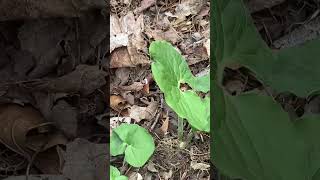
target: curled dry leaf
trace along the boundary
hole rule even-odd
[[[112,23],[114,23],[116,27],[112,30],[111,43],[111,50],[113,50],[111,57],[110,68],[129,67],[134,67],[140,64],[150,64],[149,60],[146,55],[141,52],[146,50],[147,44],[142,35],[142,33],[144,30],[144,16],[140,15],[137,19],[135,18],[133,12],[128,12],[127,15],[119,19],[115,16],[111,16]],[[128,46],[125,48],[116,48],[119,47],[124,46],[124,45]],[[126,41],[126,37],[128,37],[128,42]],[[118,30],[121,29],[121,32]]]
[[[135,91],[137,92],[142,90],[144,86],[144,83],[138,82],[134,82],[134,83],[128,86],[122,86],[118,87],[122,90],[127,91]]]
[[[34,129],[45,122],[40,113],[31,107],[23,107],[13,104],[8,105],[4,105],[0,106],[0,122],[2,127],[2,131],[0,133],[0,141],[9,148],[15,152],[23,156],[27,156],[31,153],[31,149],[29,149],[29,145],[27,142],[27,135],[30,130]]]
[[[63,145],[67,143],[65,136],[60,133],[53,130],[54,128],[52,123],[46,122],[39,112],[29,106],[24,107],[12,104],[9,104],[0,106],[0,122],[2,126],[2,130],[0,133],[0,142],[7,146],[10,149],[26,158],[30,158],[35,152],[39,152],[39,153],[34,162],[34,165],[44,173],[58,173],[60,168],[59,161],[50,161],[50,157],[51,158],[59,159],[56,149],[57,145]],[[45,156],[45,165],[39,160]]]
[[[123,97],[119,95],[111,95],[110,98],[110,107],[114,110],[119,112],[125,108],[126,103],[125,99],[121,98]]]
[[[135,66],[131,60],[130,55],[126,47],[122,47],[117,49],[113,52],[112,51],[111,58],[110,67],[113,68],[130,67],[135,67]]]
[[[157,110],[158,104],[156,101],[151,101],[149,105],[146,107],[142,107],[135,105],[132,106],[129,110],[129,116],[137,122],[139,122],[144,119],[147,120],[151,120],[155,115]]]
[[[168,130],[169,126],[169,116],[167,116],[165,120],[163,122],[162,127],[161,125],[160,129],[163,134],[166,134]]]

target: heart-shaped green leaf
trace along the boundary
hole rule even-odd
[[[186,119],[190,124],[190,125],[198,130],[209,132],[210,128],[210,122],[209,124],[210,114],[210,97],[208,96],[203,99],[196,93],[199,91],[206,93],[210,90],[210,74],[202,77],[195,77],[191,72],[186,61],[178,51],[174,49],[172,45],[167,42],[163,41],[156,41],[151,43],[149,50],[151,57],[154,61],[151,66],[154,79],[161,90],[164,93],[167,104],[177,113],[179,117]],[[181,83],[187,83],[192,89],[183,92],[180,88]]]
[[[110,180],[128,180],[128,177],[121,175],[119,170],[115,167],[114,166],[110,166]]]
[[[289,118],[288,114],[282,110],[281,106],[275,103],[271,97],[264,96],[251,93],[234,97],[227,94],[223,95],[223,103],[218,104],[225,105],[218,108],[225,110],[224,116],[219,115],[224,119],[217,119],[217,115],[213,118],[219,122],[219,126],[214,126],[212,137],[214,137],[212,148],[212,155],[214,164],[225,174],[233,178],[241,178],[245,180],[255,179],[256,180],[266,180],[270,179],[279,180],[292,179],[290,180],[309,179],[311,176],[309,161],[308,157],[309,149],[306,138],[300,134],[298,130]],[[215,92],[221,91],[218,87]]]
[[[214,93],[213,112],[214,120],[212,134],[213,139],[211,153],[214,164],[219,168],[222,173],[233,178],[240,178],[244,180],[287,180],[298,180],[305,179],[320,180],[320,144],[318,140],[320,124],[320,117],[303,117],[292,122],[286,112],[270,97],[252,93],[235,96],[231,96],[222,90],[223,75],[225,67],[231,67],[244,66],[256,73],[258,79],[279,92],[288,91],[292,92],[299,96],[305,96],[320,89],[319,67],[320,63],[319,40],[312,41],[304,45],[274,52],[269,49],[260,37],[244,5],[242,0],[214,0],[211,5],[214,7],[211,26],[213,33],[213,50],[218,64],[217,77],[218,84],[214,84]]]
[[[119,155],[125,153],[125,160],[132,166],[136,167],[140,167],[144,165],[154,152],[155,147],[154,142],[152,137],[147,130],[135,124],[127,124],[123,123],[118,127],[113,130],[110,141],[110,145],[111,155],[114,156]]]
[[[267,46],[261,38],[255,27],[249,14],[242,0],[217,0],[213,2],[214,11],[213,22],[211,28],[215,33],[213,36],[214,49],[219,68],[217,76],[220,82],[222,81],[223,71],[225,67],[244,66],[256,73],[257,77],[265,84],[280,92],[289,91],[294,93],[299,96],[306,96],[312,92],[320,89],[320,68],[314,67],[320,67],[320,63],[319,59],[320,55],[320,40],[312,41],[302,46],[287,49],[276,52],[272,52]]]

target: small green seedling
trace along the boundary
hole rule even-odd
[[[128,180],[128,177],[121,175],[120,171],[115,167],[114,166],[110,166],[110,180]]]
[[[193,128],[201,131],[210,132],[210,95],[203,98],[198,95],[199,92],[208,93],[210,89],[210,74],[200,77],[195,77],[191,72],[187,63],[180,53],[169,43],[164,41],[155,41],[150,45],[149,52],[152,59],[154,61],[151,66],[154,79],[162,92],[163,92],[167,103],[178,115],[180,117],[187,120]],[[179,88],[183,84],[187,84],[193,89],[184,91]]]
[[[147,130],[135,124],[125,124],[125,123],[114,129],[111,136],[110,144],[111,156],[115,156],[123,154],[125,155],[125,161],[130,165],[134,167],[142,167],[146,163],[153,153],[155,149],[154,141],[152,137]]]

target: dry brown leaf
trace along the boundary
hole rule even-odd
[[[198,16],[202,17],[207,16],[208,16],[210,11],[210,7],[209,6],[205,6],[205,7],[201,9],[201,10],[198,14]]]
[[[120,112],[123,108],[124,110],[125,104],[126,106],[126,101],[121,97],[123,96],[115,95],[111,95],[110,98],[110,107],[114,110]]]
[[[130,69],[128,68],[117,68],[116,72],[115,70],[115,75],[118,80],[120,81],[119,84],[122,85],[126,84],[127,83],[129,79]]]
[[[144,30],[144,16],[142,15],[140,15],[137,19],[135,23],[133,34],[133,35],[132,39],[130,39],[132,46],[138,50],[144,50],[144,49],[147,45],[147,44],[142,35],[142,34]],[[130,47],[130,44],[129,45]]]
[[[121,24],[122,32],[123,33],[127,34],[129,36],[129,40],[131,43],[131,45],[130,44],[127,46],[132,46],[138,50],[142,50],[145,46],[146,48],[146,43],[143,38],[141,33],[144,31],[144,20],[143,15],[140,15],[136,20],[133,13],[134,12],[128,12],[126,16],[125,16],[120,19]]]
[[[208,56],[206,48],[203,46],[196,46],[198,47],[188,49],[188,54],[187,52],[188,58],[187,57],[188,61],[188,65],[192,65],[200,62],[206,60],[208,60]]]
[[[146,84],[145,83],[142,90],[145,94],[149,94],[150,93],[149,88],[150,90],[149,83]]]
[[[128,67],[135,67],[136,65],[143,64],[141,65],[149,64],[150,62],[147,56],[143,52],[147,51],[146,45],[147,47],[147,42],[143,39],[142,33],[144,30],[144,17],[142,14],[136,19],[133,12],[129,11],[126,16],[120,18],[119,20],[114,16],[111,17],[112,23],[116,25],[117,27],[112,30],[111,43],[111,50],[115,49],[111,56],[111,62],[110,64],[111,68]],[[120,48],[123,46],[127,46],[127,48]],[[118,31],[120,25],[121,32]],[[119,21],[119,27],[116,23]]]
[[[130,55],[126,47],[120,47],[122,48],[118,48],[111,53],[111,57],[110,68],[114,68],[129,67],[133,67],[135,66],[131,61]]]
[[[149,58],[143,53],[138,50],[132,42],[129,42],[128,49],[128,53],[129,53],[132,65],[128,67],[130,67],[134,66],[134,67],[141,64],[141,65],[145,65],[150,64]],[[124,67],[126,66],[121,66]]]
[[[164,135],[165,134],[166,134],[168,130],[169,126],[169,117],[168,115],[160,128],[160,129]]]
[[[27,156],[32,152],[28,148],[27,138],[27,134],[30,130],[35,128],[44,123],[45,121],[39,112],[31,107],[22,107],[17,105],[11,104],[7,104],[9,105],[4,105],[0,106],[0,119],[2,130],[0,134],[0,141],[13,151],[23,156]]]
[[[156,0],[142,0],[141,3],[140,7],[135,10],[135,13],[140,13],[145,10],[152,6],[156,3]]]
[[[150,161],[147,166],[148,171],[155,173],[158,173],[159,172],[155,167],[154,163],[151,161]]]
[[[121,91],[121,95],[129,104],[133,105],[135,103],[135,99],[134,101],[135,98],[134,95],[131,94],[131,93],[127,91],[123,91],[122,93]]]
[[[210,57],[210,39],[208,39],[204,44],[204,46],[206,50],[208,57]]]
[[[135,91],[137,92],[142,90],[144,86],[144,84],[140,82],[134,82],[134,83],[128,86],[122,86],[118,87],[122,90],[127,91]]]
[[[132,106],[129,110],[129,116],[137,122],[139,122],[144,119],[146,120],[150,120],[151,119],[155,116],[157,109],[158,105],[156,101],[151,101],[149,105],[146,107],[142,107],[135,105]]]
[[[177,16],[179,20],[180,19],[185,19],[187,15],[188,16],[191,15],[195,15],[199,13],[203,6],[205,5],[206,1],[207,0],[183,0],[181,4],[179,4],[176,8],[176,12],[175,16]]]
[[[55,79],[46,81],[42,81],[28,84],[29,87],[35,90],[38,90],[47,92],[64,93],[80,93],[83,95],[88,95],[95,91],[97,89],[101,87],[106,84],[106,79],[104,78],[108,75],[107,74],[106,72],[99,69],[99,66],[93,66],[81,64],[77,66],[75,70],[70,73]]]
[[[29,106],[23,107],[16,105],[10,104],[0,106],[0,121],[2,126],[2,130],[0,134],[0,142],[7,146],[10,149],[26,158],[30,158],[34,153],[38,151],[40,152],[36,158],[34,163],[36,167],[40,169],[43,173],[59,173],[60,166],[60,162],[55,160],[51,161],[49,157],[58,157],[58,153],[56,147],[58,145],[64,145],[68,142],[64,135],[53,131],[53,124],[46,122],[39,112]],[[46,162],[45,165],[38,161],[43,157],[47,157],[45,158]]]
[[[129,177],[128,180],[143,180],[143,178],[141,174],[137,172],[133,172]]]
[[[172,28],[168,29],[169,30],[163,32],[162,30],[148,30],[148,34],[150,37],[155,39],[156,40],[165,40],[171,42],[172,44],[176,44],[180,39],[180,37],[175,29]]]
[[[170,29],[164,32],[164,36],[165,40],[169,41],[174,44],[175,44],[179,41],[180,37],[177,32],[177,31],[172,28],[170,28]]]
[[[121,26],[119,20],[119,18],[115,15],[110,15],[110,52],[111,52],[115,49],[120,47],[127,46],[128,44],[129,39],[128,34],[124,33],[122,33]]]

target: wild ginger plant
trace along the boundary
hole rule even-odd
[[[224,76],[225,68],[244,67],[252,71],[256,77],[263,85],[268,86],[278,92],[291,92],[303,98],[320,89],[320,50],[320,40],[311,41],[301,46],[284,49],[275,52],[270,49],[260,37],[242,0],[213,0],[211,5],[213,8],[211,13],[212,53],[217,63],[217,70],[213,85],[213,121],[211,155],[213,163],[221,173],[231,178],[246,180],[320,180],[320,144],[318,140],[320,124],[320,116],[304,116],[293,120],[272,97],[255,92],[246,92],[236,96],[232,96],[224,89],[222,81]]]

